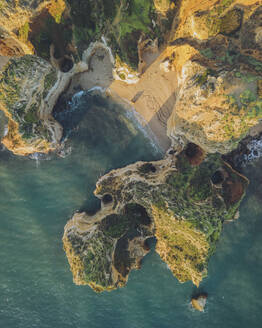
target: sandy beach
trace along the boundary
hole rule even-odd
[[[106,49],[101,47],[96,49],[90,58],[88,63],[89,69],[87,71],[80,73],[74,75],[66,93],[69,96],[80,90],[88,90],[96,86],[103,88],[116,99],[123,99],[123,104],[132,106],[135,110],[142,118],[142,124],[151,129],[157,140],[161,148],[165,151],[169,148],[171,143],[166,134],[166,129],[167,121],[173,109],[175,102],[175,93],[177,84],[175,72],[171,71],[167,72],[161,69],[160,65],[163,61],[165,57],[164,53],[160,54],[148,67],[146,71],[141,76],[138,82],[134,84],[130,84],[118,80],[114,80],[113,75],[113,70],[114,66]]]
[[[176,98],[175,94],[177,86],[176,75],[173,71],[166,72],[161,69],[160,65],[163,61],[165,57],[164,53],[158,56],[156,60],[152,63],[142,75],[138,83],[134,84],[127,84],[124,82],[115,80],[110,86],[110,90],[129,102],[132,106],[143,118],[148,126],[155,135],[162,149],[167,150],[170,146],[171,142],[166,133],[167,129],[167,121],[173,110]]]
[[[102,43],[93,50],[91,55],[87,58],[88,70],[73,75],[70,83],[63,95],[66,99],[81,90],[89,90],[94,87],[101,87],[107,94],[112,96],[114,100],[121,103],[128,108],[132,107],[139,115],[142,126],[145,126],[151,130],[161,148],[165,152],[170,146],[171,142],[166,133],[167,120],[172,112],[175,102],[175,93],[177,84],[175,72],[161,69],[161,64],[164,60],[165,54],[163,53],[148,55],[143,58],[148,61],[145,63],[146,69],[137,83],[129,84],[123,81],[114,79],[114,64],[112,61],[112,56],[109,52],[109,48],[106,48]],[[9,57],[0,56],[0,69],[5,65]]]

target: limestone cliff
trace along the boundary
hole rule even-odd
[[[88,89],[107,75],[108,79],[102,86],[128,100],[143,117],[149,126],[162,137],[166,130],[173,143],[173,147],[188,147],[176,157],[172,149],[162,161],[151,163],[138,163],[109,173],[98,181],[95,193],[101,199],[102,209],[94,215],[76,213],[66,226],[63,241],[75,281],[79,284],[88,284],[97,291],[113,289],[126,283],[130,270],[139,267],[141,259],[149,251],[145,241],[154,235],[157,239],[156,250],[175,275],[181,282],[191,280],[198,285],[207,272],[207,262],[214,249],[221,231],[223,221],[234,218],[248,181],[222,161],[217,153],[224,154],[234,149],[242,138],[258,129],[262,116],[262,34],[261,25],[262,11],[261,0],[212,0],[195,2],[191,0],[80,0],[10,1],[0,0],[0,66],[2,70],[0,77],[0,109],[6,116],[0,120],[8,126],[0,127],[0,134],[4,136],[2,141],[8,149],[19,155],[48,151],[56,148],[62,136],[62,128],[52,117],[53,108],[58,98],[67,87],[72,94],[79,80],[82,89]],[[108,65],[96,70],[96,66]]]
[[[2,98],[9,99],[7,84],[14,84],[21,90],[15,95],[18,106],[27,97],[35,109],[36,117],[27,119],[29,114],[14,109],[10,101],[2,101],[1,108],[9,119],[8,135],[3,140],[4,145],[16,154],[24,155],[38,151],[45,152],[55,148],[61,136],[61,127],[51,119],[52,108],[55,104],[55,101],[69,83],[74,74],[88,70],[89,60],[98,40],[108,44],[115,57],[110,60],[115,64],[114,78],[134,82],[138,80],[139,61],[145,41],[150,38],[153,43],[164,43],[172,22],[172,15],[174,8],[170,1],[157,1],[156,7],[151,0],[139,1],[116,0],[110,2],[104,0],[94,1],[57,0],[35,1],[9,1],[1,0],[0,5],[0,66],[5,76],[11,68],[14,74],[4,82]],[[35,74],[37,62],[45,63],[41,59],[48,60],[53,67],[49,67],[51,79],[53,71],[59,76],[54,82],[56,87],[52,91],[52,97],[47,96],[49,86],[43,83],[45,73],[42,72],[40,64],[39,72],[30,78],[29,74]],[[26,72],[25,65],[29,57],[22,57],[27,54],[35,54],[33,67]],[[21,57],[26,59],[8,61],[14,57]],[[15,76],[18,71],[21,76],[17,81]],[[25,89],[24,82],[31,80]],[[46,92],[42,88],[47,88]],[[36,85],[39,80],[39,86]]]
[[[55,44],[56,56],[60,57],[73,55],[76,61],[81,59],[83,51],[93,42],[99,40],[104,36],[115,54],[120,58],[121,62],[126,63],[132,68],[137,69],[139,61],[138,44],[143,39],[157,39],[162,43],[166,40],[172,21],[175,7],[173,1],[169,0],[154,1],[150,0],[115,0],[111,1],[103,0],[90,0],[86,1],[76,0],[12,1],[1,0],[0,5],[0,38],[0,55],[8,56],[28,54],[35,54],[46,59],[49,59],[49,48],[51,44]]]
[[[119,57],[122,62],[128,64],[128,66],[136,70],[139,64],[139,53],[138,48],[139,44],[142,40],[149,39],[153,40],[157,38],[162,45],[167,39],[172,22],[175,8],[172,0],[159,1],[145,0],[114,0],[110,1],[104,0],[91,0],[87,1],[83,0],[78,1],[72,0],[68,0],[73,26],[73,37],[79,53],[88,47],[91,41],[99,39],[103,36],[106,38],[115,55]]]
[[[262,13],[261,2],[239,0],[209,1],[193,5],[192,1],[183,0],[181,4],[179,15],[180,22],[174,31],[170,42],[172,55],[169,61],[172,68],[177,72],[178,80],[177,99],[171,116],[168,123],[168,135],[174,138],[181,136],[196,143],[209,152],[215,152],[226,153],[235,148],[240,140],[247,135],[251,127],[257,125],[262,117],[261,78],[262,62],[261,33],[260,20]]]
[[[197,286],[207,273],[207,263],[210,256],[214,251],[216,243],[219,238],[223,221],[233,219],[244,194],[247,180],[236,172],[216,155],[210,155],[205,158],[204,152],[197,146],[190,143],[185,150],[176,157],[171,149],[164,160],[149,163],[141,162],[113,171],[98,180],[95,192],[96,196],[101,199],[101,210],[92,216],[84,212],[75,214],[65,227],[63,240],[65,249],[76,284],[87,284],[97,291],[110,290],[125,284],[131,269],[139,267],[139,263],[148,250],[145,241],[150,237],[155,236],[157,240],[156,250],[180,282],[192,280]]]
[[[148,120],[153,120],[152,127],[158,119],[164,126],[169,115],[167,131],[173,142],[189,140],[201,146],[205,151],[226,153],[235,148],[240,140],[249,133],[250,129],[260,122],[262,113],[261,80],[262,55],[260,18],[262,14],[261,4],[254,0],[225,0],[194,3],[189,0],[174,1],[168,0],[130,0],[99,1],[51,0],[49,1],[2,1],[0,12],[1,43],[2,54],[8,57],[32,53],[51,62],[53,66],[64,72],[70,71],[74,64],[81,61],[86,50],[95,41],[103,39],[110,48],[114,58],[114,77],[116,81],[109,87],[122,97],[132,101],[136,109]],[[53,57],[49,55],[51,45],[53,49]],[[159,89],[156,88],[155,80],[159,80]]]
[[[261,80],[259,73],[252,70],[245,69],[245,65],[239,63],[233,67],[221,66],[219,70],[210,68],[212,66],[205,66],[197,62],[190,61],[184,64],[179,81],[179,88],[175,108],[168,122],[168,132],[171,137],[176,137],[179,135],[200,145],[208,152],[212,152],[227,153],[237,146],[238,142],[246,136],[251,127],[256,126],[262,118],[262,99],[259,94],[259,84]]]
[[[36,33],[42,33],[45,29],[44,24],[49,24],[48,28],[52,30],[53,21],[59,23],[66,7],[65,0],[30,0],[26,1],[16,0],[12,1],[0,0],[0,55],[5,56],[21,56],[27,54],[34,54],[37,50],[37,40],[33,37]],[[38,43],[42,42],[42,47],[46,47],[45,52],[49,54],[48,44],[43,39],[41,39],[41,34],[37,36],[39,37]],[[45,38],[49,37],[46,34]]]
[[[141,47],[139,57],[145,61],[140,65],[142,73],[137,84],[133,85],[126,85],[120,81],[116,81],[109,87],[122,97],[128,99],[154,130],[156,119],[167,127],[167,133],[174,143],[190,140],[202,147],[205,151],[213,153],[217,152],[226,153],[237,147],[238,142],[244,137],[255,130],[261,121],[262,110],[261,103],[262,56],[261,47],[261,31],[260,22],[262,7],[260,2],[248,0],[230,0],[195,2],[187,0],[177,1],[173,17],[173,22],[165,46],[159,47],[149,41]]]
[[[52,91],[56,89],[56,85],[60,79],[59,72],[52,67],[49,63],[44,60],[34,56],[26,55],[26,56],[10,59],[3,70],[0,75],[0,108],[5,114],[8,119],[8,123],[4,137],[2,141],[7,148],[18,155],[26,155],[35,152],[47,152],[55,146],[59,141],[62,135],[62,127],[51,117],[52,107]]]

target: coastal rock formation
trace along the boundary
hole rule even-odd
[[[51,117],[52,108],[54,101],[56,86],[60,81],[61,77],[58,71],[51,66],[48,62],[36,56],[26,55],[26,56],[10,59],[3,70],[0,75],[0,108],[4,113],[8,120],[4,137],[1,142],[16,155],[26,155],[35,152],[41,152],[45,153],[52,149],[60,141],[62,134],[62,127]]]
[[[149,0],[138,1],[134,0],[113,0],[109,2],[105,0],[76,0],[12,1],[0,0],[0,55],[7,56],[18,56],[26,54],[35,54],[45,59],[49,59],[49,48],[52,43],[55,47],[56,56],[60,58],[72,55],[76,61],[80,59],[84,51],[89,47],[90,43],[101,39],[102,36],[106,38],[115,55],[119,56],[120,61],[137,70],[139,62],[138,45],[141,39],[154,39],[158,38],[161,44],[167,39],[168,32],[171,27],[175,7],[174,1],[168,0],[155,1]]]
[[[13,104],[6,102],[2,102],[1,108],[9,119],[9,133],[4,139],[5,146],[16,154],[25,155],[35,152],[46,152],[54,148],[61,136],[61,127],[52,120],[51,114],[55,101],[70,83],[70,78],[82,71],[93,70],[89,63],[95,45],[102,39],[104,44],[110,51],[110,59],[114,64],[113,78],[133,83],[138,82],[138,71],[143,65],[143,49],[149,50],[148,41],[156,45],[155,49],[167,39],[168,31],[171,25],[174,8],[170,1],[157,1],[157,9],[151,0],[139,1],[130,0],[108,2],[104,0],[94,1],[57,0],[35,1],[2,1],[0,3],[0,66],[4,75],[10,66],[14,67],[14,61],[10,61],[7,70],[5,66],[9,59],[15,57],[26,58],[20,60],[16,59],[15,70],[23,71],[24,62],[30,57],[23,57],[29,54],[36,54],[35,63],[45,59],[52,65],[48,69],[57,71],[56,89],[52,90],[52,101],[48,101],[47,109],[43,109],[43,93],[40,89],[46,87],[41,81],[40,72],[31,78],[32,82],[27,84],[26,95],[38,114],[30,121],[25,118],[24,112],[15,110],[15,118],[13,114]],[[24,101],[24,94],[16,95],[17,102]],[[33,67],[26,73],[25,82],[34,71]],[[35,84],[39,79],[39,90],[35,90]],[[66,76],[61,74],[71,71],[71,75]],[[20,81],[14,83],[19,86]],[[47,116],[49,116],[49,121],[47,124]],[[7,96],[3,92],[3,97]]]
[[[257,125],[262,118],[262,99],[259,94],[259,83],[261,77],[255,72],[249,71],[244,69],[244,65],[238,64],[238,67],[227,69],[225,66],[219,70],[213,69],[202,65],[196,62],[188,61],[183,67],[179,81],[179,91],[177,97],[175,108],[168,122],[168,129],[170,137],[182,136],[186,139],[196,143],[202,147],[206,152],[213,153],[218,152],[224,154],[237,147],[238,142],[246,136],[251,127]]]
[[[154,235],[157,239],[156,250],[180,282],[191,280],[198,286],[203,277],[207,275],[207,265],[209,257],[213,253],[221,232],[223,222],[234,217],[245,191],[248,180],[236,172],[216,155],[208,155],[205,159],[200,148],[191,143],[178,157],[174,153],[171,149],[163,160],[149,163],[141,162],[110,172],[98,180],[95,194],[101,201],[101,209],[95,214],[91,215],[85,212],[75,214],[65,227],[63,242],[73,275],[76,284],[87,284],[97,291],[110,290],[122,286],[126,283],[130,270],[139,267],[141,259],[149,251],[145,241]]]
[[[197,310],[201,312],[203,312],[206,305],[207,299],[207,294],[201,294],[196,297],[193,297],[191,300],[192,307]]]
[[[65,73],[71,70],[74,64],[81,63],[86,52],[96,42],[101,39],[110,51],[114,67],[112,76],[116,81],[107,86],[121,97],[131,101],[152,128],[162,136],[166,130],[173,143],[191,141],[210,153],[226,153],[237,147],[238,142],[249,133],[250,129],[260,122],[262,113],[261,82],[262,55],[260,19],[261,15],[261,4],[254,0],[230,0],[193,3],[189,0],[174,1],[170,0],[146,0],[100,1],[50,0],[46,1],[9,2],[3,1],[0,10],[0,49],[4,62],[11,56],[21,56],[30,53],[47,60],[58,70]],[[65,90],[60,86],[57,93]],[[86,71],[89,63],[85,60]],[[155,88],[157,79],[159,88]]]
[[[149,250],[146,241],[153,236],[157,239],[156,250],[180,282],[191,280],[198,285],[207,272],[207,263],[221,232],[223,221],[234,218],[246,187],[247,180],[222,161],[218,153],[225,154],[236,148],[240,140],[249,134],[253,135],[262,131],[258,128],[262,117],[262,32],[261,28],[262,8],[259,0],[215,0],[195,2],[191,0],[87,0],[48,0],[8,1],[0,0],[0,109],[5,116],[0,115],[0,134],[4,145],[16,155],[26,155],[36,152],[47,152],[56,148],[62,136],[62,127],[52,118],[52,111],[60,95],[99,86],[131,103],[161,140],[163,149],[167,149],[170,143],[162,136],[167,133],[172,141],[172,146],[180,151],[170,150],[165,159],[152,163],[137,163],[109,173],[98,181],[95,193],[101,200],[102,208],[96,214],[76,213],[66,226],[63,241],[76,284],[87,284],[97,291],[108,290],[125,285],[131,269],[140,267],[141,260]]]
[[[70,13],[73,25],[73,37],[79,53],[87,48],[91,41],[97,40],[104,36],[107,40],[115,55],[119,57],[120,61],[126,64],[131,68],[136,70],[139,64],[138,47],[138,43],[143,39],[149,39],[153,40],[159,38],[160,43],[164,43],[167,38],[172,23],[175,7],[171,5],[174,1],[170,0],[160,1],[144,0],[140,1],[134,0],[113,0],[109,2],[106,0],[91,0],[87,1],[83,0],[78,1],[72,0],[68,0],[69,7],[71,8]]]
[[[65,0],[43,0],[11,1],[1,0],[0,5],[0,55],[5,56],[22,56],[26,54],[32,54],[36,53],[39,54],[37,45],[41,43],[41,47],[45,49],[45,53],[49,54],[49,47],[53,40],[48,45],[46,41],[49,36],[45,33],[45,41],[41,36],[45,29],[45,23],[49,24],[48,28],[53,29],[53,21],[59,23],[61,22],[61,18],[66,8]],[[38,42],[34,37],[37,32],[38,36]]]
[[[134,85],[126,85],[120,81],[116,81],[109,87],[122,97],[131,101],[138,112],[143,115],[150,127],[157,132],[161,129],[155,128],[157,119],[161,122],[175,146],[188,140],[197,144],[206,151],[210,153],[218,152],[224,154],[236,148],[239,141],[249,134],[254,132],[262,119],[261,74],[261,30],[260,26],[261,4],[254,0],[242,0],[210,1],[194,3],[188,0],[183,0],[177,4],[168,38],[164,45],[152,48],[152,42],[148,41],[149,47],[144,47],[140,58],[144,58],[144,62],[139,66],[143,68],[138,83]]]
[[[183,0],[181,4],[179,16],[180,22],[175,30],[170,42],[172,53],[169,60],[169,66],[177,72],[178,78],[177,98],[168,125],[168,135],[174,139],[181,137],[200,145],[206,151],[212,153],[226,153],[237,147],[238,142],[248,134],[251,127],[256,126],[262,118],[262,100],[260,92],[261,70],[261,51],[259,21],[261,14],[262,6],[256,1],[240,1],[236,0],[218,1],[211,1],[192,5],[191,1]]]

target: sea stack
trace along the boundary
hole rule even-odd
[[[207,299],[207,294],[205,293],[203,293],[195,297],[192,297],[191,302],[193,308],[201,312],[204,312],[204,309],[206,305]]]

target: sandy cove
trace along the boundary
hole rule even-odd
[[[106,44],[104,39],[103,42],[95,42],[83,53],[81,61],[74,64],[73,68],[69,71],[64,73],[60,71],[59,67],[58,60],[54,58],[54,50],[52,45],[50,49],[50,60],[52,65],[58,69],[58,80],[48,94],[41,106],[40,111],[41,118],[46,119],[52,114],[52,111],[60,96],[65,97],[67,99],[80,90],[89,90],[95,87],[100,87],[117,102],[129,109],[132,107],[139,115],[140,123],[152,132],[161,149],[165,152],[170,147],[171,141],[166,135],[167,127],[166,129],[167,121],[173,109],[175,103],[176,79],[176,75],[174,71],[168,71],[164,64],[166,53],[160,53],[154,49],[153,53],[147,52],[144,58],[143,69],[145,72],[139,78],[126,67],[123,68],[116,64],[110,48]],[[62,134],[62,127],[57,123],[58,129],[53,129],[55,134],[54,138],[54,144],[58,144]],[[0,56],[0,71],[11,57],[6,57]],[[128,78],[123,82],[120,77],[124,69],[128,72]]]
[[[132,106],[135,110],[142,118],[142,124],[150,128],[157,140],[161,148],[165,151],[169,148],[171,143],[166,134],[166,129],[167,121],[174,107],[175,101],[175,96],[177,85],[176,73],[173,71],[168,71],[165,67],[164,63],[166,55],[165,51],[156,57],[155,53],[152,57],[148,56],[147,70],[140,76],[138,83],[127,83],[119,79],[115,79],[116,75],[114,61],[110,48],[98,42],[94,48],[85,57],[85,61],[88,65],[88,70],[74,74],[70,84],[66,91],[66,95],[71,96],[78,91],[83,90],[88,90],[97,86],[102,88],[109,94],[113,96],[116,101],[123,100],[123,104]],[[152,63],[149,62],[153,59]]]

